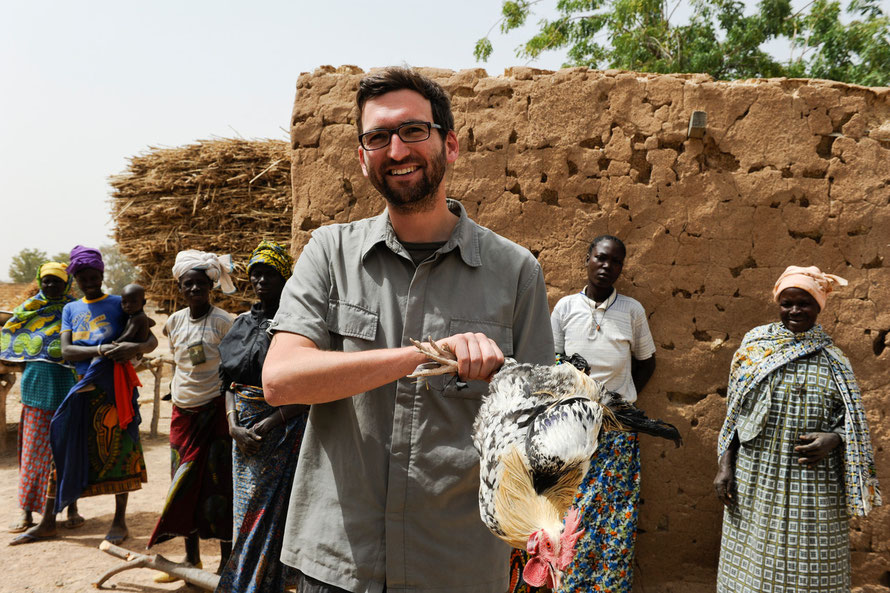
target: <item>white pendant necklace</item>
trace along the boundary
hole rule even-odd
[[[602,324],[608,311],[617,299],[613,288],[613,293],[609,295],[606,300],[612,299],[604,309],[601,317],[597,320],[596,312],[598,308],[595,301],[586,294],[586,287],[582,290],[582,294],[585,296],[585,300],[591,313],[592,321],[592,329],[591,338],[596,338],[602,326]],[[614,295],[616,298],[612,298]]]

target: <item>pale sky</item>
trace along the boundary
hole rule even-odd
[[[366,69],[393,64],[461,69],[483,67],[492,75],[500,75],[506,67],[521,64],[512,50],[532,33],[535,24],[508,37],[492,34],[495,52],[487,64],[477,64],[471,54],[475,43],[499,18],[501,0],[422,0],[360,1],[254,0],[250,3],[219,0],[156,0],[149,3],[115,0],[16,2],[3,2],[0,29],[0,265],[0,280],[7,280],[11,257],[25,247],[41,249],[52,255],[79,243],[94,247],[111,242],[108,176],[124,171],[128,158],[154,146],[178,146],[214,136],[285,139],[298,74],[326,65],[354,64]],[[563,55],[551,52],[530,66],[555,70],[565,60]]]
[[[78,243],[94,246],[111,242],[108,176],[124,171],[128,158],[154,146],[178,146],[214,136],[285,139],[298,75],[324,65],[355,64],[365,69],[400,63],[456,69],[479,67],[472,55],[473,45],[499,17],[500,0],[398,1],[385,2],[266,0],[239,3],[222,0],[156,0],[149,3],[114,0],[4,2],[0,34],[0,187],[0,280],[7,280],[11,258],[23,248],[39,248],[53,255]],[[517,62],[511,51],[520,40],[496,39],[495,54],[483,68],[496,75]],[[554,55],[538,62],[537,67],[557,68],[563,57]]]

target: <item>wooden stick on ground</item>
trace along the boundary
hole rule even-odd
[[[136,568],[147,568],[163,572],[183,580],[188,583],[209,591],[213,591],[217,588],[219,581],[218,575],[194,567],[172,562],[158,554],[140,554],[120,547],[104,540],[99,546],[99,549],[113,556],[126,560],[126,564],[110,570],[103,575],[94,585],[97,589],[102,589],[105,582],[111,577],[119,573]]]

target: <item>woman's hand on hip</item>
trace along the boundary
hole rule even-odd
[[[795,447],[794,451],[799,454],[798,464],[805,465],[812,468],[841,443],[841,438],[837,433],[831,432],[815,432],[801,435],[798,440],[803,443]]]

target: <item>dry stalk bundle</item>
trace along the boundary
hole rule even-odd
[[[174,148],[152,148],[145,153],[132,157],[126,171],[110,178],[112,188],[111,207],[115,225],[115,238],[123,255],[141,269],[149,297],[164,311],[169,312],[183,306],[171,273],[176,253],[184,249],[199,249],[220,254],[231,253],[236,263],[245,263],[251,251],[262,238],[288,244],[291,234],[292,212],[289,145],[286,141],[268,140],[214,139]],[[235,274],[238,292],[230,296],[214,293],[214,303],[232,312],[244,311],[254,298],[244,271],[241,267]]]

